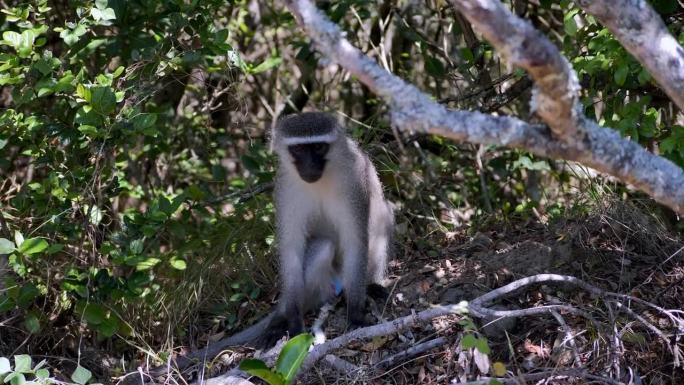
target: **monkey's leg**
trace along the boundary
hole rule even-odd
[[[305,274],[305,312],[317,308],[323,304],[331,301],[336,297],[335,284],[338,279],[333,266],[334,254],[334,243],[329,238],[313,238],[308,241],[304,264]]]
[[[304,330],[303,317],[303,304],[305,292],[303,259],[305,239],[290,236],[280,238],[287,240],[281,244],[280,257],[281,295],[277,308],[263,335],[254,342],[256,346],[264,348],[273,346],[277,340],[287,333],[291,336],[299,334]]]
[[[365,317],[366,283],[367,253],[367,247],[364,246],[364,242],[356,240],[356,242],[347,243],[343,255],[343,283],[347,308],[347,315],[348,321],[351,327],[358,327],[366,324]]]

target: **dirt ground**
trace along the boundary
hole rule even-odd
[[[683,384],[684,378],[680,353],[684,346],[684,311],[684,243],[679,234],[666,231],[662,224],[639,211],[616,205],[599,213],[550,224],[536,220],[518,224],[500,223],[472,236],[459,232],[427,241],[440,245],[439,251],[411,252],[411,257],[392,260],[390,294],[385,303],[371,302],[369,306],[375,322],[386,321],[426,309],[433,305],[468,301],[517,279],[540,273],[571,275],[607,291],[628,294],[669,311],[665,314],[641,303],[614,303],[567,284],[545,284],[531,286],[494,304],[494,309],[513,310],[552,304],[565,304],[581,311],[584,316],[561,311],[554,314],[498,319],[474,319],[477,331],[465,332],[466,318],[462,316],[441,317],[423,326],[366,341],[359,341],[335,352],[335,356],[363,369],[352,373],[343,373],[324,363],[300,378],[300,383],[313,384],[360,383],[379,384],[441,384],[477,381],[484,384],[493,373],[508,379],[503,383],[560,384],[606,383],[611,384]],[[338,305],[328,320],[325,330],[328,340],[344,332],[344,305]],[[466,333],[486,338],[490,351],[488,358],[474,349],[463,349],[461,343]],[[218,372],[236,364],[249,350],[223,354],[214,370]]]

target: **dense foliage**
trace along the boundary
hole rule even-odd
[[[203,335],[250,322],[261,310],[254,299],[274,296],[275,267],[272,256],[273,224],[269,187],[273,177],[273,160],[268,151],[268,127],[281,114],[305,108],[335,111],[350,118],[354,133],[372,155],[398,213],[399,253],[411,249],[430,253],[431,245],[420,235],[472,226],[492,213],[508,218],[536,215],[556,218],[585,198],[577,189],[623,191],[621,187],[577,177],[577,169],[515,151],[452,143],[439,138],[397,136],[390,130],[385,107],[368,90],[318,57],[291,17],[277,2],[149,0],[46,1],[10,2],[0,15],[0,251],[9,270],[0,284],[0,349],[1,353],[61,351],[74,356],[88,335],[93,346],[107,346],[131,359],[136,351],[159,352]],[[443,3],[342,1],[325,2],[325,12],[348,32],[351,40],[388,68],[451,107],[514,114],[531,120],[528,104],[531,83],[523,73],[505,67],[487,43],[478,39],[466,21]],[[557,42],[580,76],[586,113],[684,167],[684,128],[677,110],[639,64],[616,41],[607,30],[568,1],[513,1],[512,7]],[[683,13],[676,0],[652,1],[674,34],[684,43]]]

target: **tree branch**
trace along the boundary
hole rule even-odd
[[[680,109],[684,111],[684,50],[678,42],[670,33],[660,17],[645,0],[579,0],[577,4],[589,14],[597,18],[604,26],[608,28],[625,49],[635,57],[649,72],[661,87]]]
[[[587,119],[579,119],[586,136],[585,140],[560,141],[550,135],[546,127],[530,124],[512,117],[487,115],[482,113],[450,110],[434,102],[414,86],[387,72],[346,40],[338,26],[329,21],[309,0],[290,0],[285,3],[295,15],[299,24],[314,42],[318,50],[355,76],[389,104],[392,124],[399,129],[410,132],[415,131],[445,136],[458,141],[520,148],[545,157],[573,160],[614,176],[633,185],[680,214],[684,214],[684,172],[672,162],[649,152],[637,144],[620,136],[616,131],[601,127]]]
[[[556,138],[582,146],[584,137],[581,108],[578,97],[579,85],[575,72],[553,43],[526,21],[514,15],[499,2],[495,0],[450,0],[451,5],[465,16],[475,29],[489,41],[509,63],[525,69],[535,81],[535,90],[532,103],[533,109],[549,125]]]

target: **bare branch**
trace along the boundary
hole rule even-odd
[[[579,0],[577,4],[588,13],[596,17],[639,62],[643,64],[657,82],[680,109],[684,110],[684,50],[678,42],[669,32],[667,28],[659,16],[645,0]]]
[[[581,131],[582,125],[580,120],[583,116],[579,105],[578,96],[580,86],[575,73],[568,62],[554,45],[528,22],[514,15],[496,0],[451,0],[450,3],[464,15],[477,31],[496,47],[499,52],[511,64],[525,69],[535,81],[535,91],[532,105],[538,114],[549,126],[558,139],[582,145],[585,134]]]
[[[413,345],[407,349],[394,354],[385,358],[376,364],[377,367],[384,368],[388,368],[397,364],[406,362],[406,361],[424,353],[428,351],[444,345],[448,342],[448,339],[444,337],[438,337],[427,341]]]
[[[614,176],[633,185],[679,213],[684,215],[684,172],[673,163],[649,152],[637,144],[622,137],[614,130],[603,128],[586,119],[579,119],[586,137],[583,141],[564,142],[552,137],[543,126],[531,125],[514,117],[495,116],[474,112],[450,110],[434,102],[415,87],[386,71],[348,42],[343,36],[338,26],[329,21],[309,0],[290,0],[285,3],[295,15],[299,24],[314,42],[317,49],[355,76],[389,104],[392,122],[396,128],[409,132],[416,131],[445,136],[458,141],[521,148],[541,156],[573,160]]]

